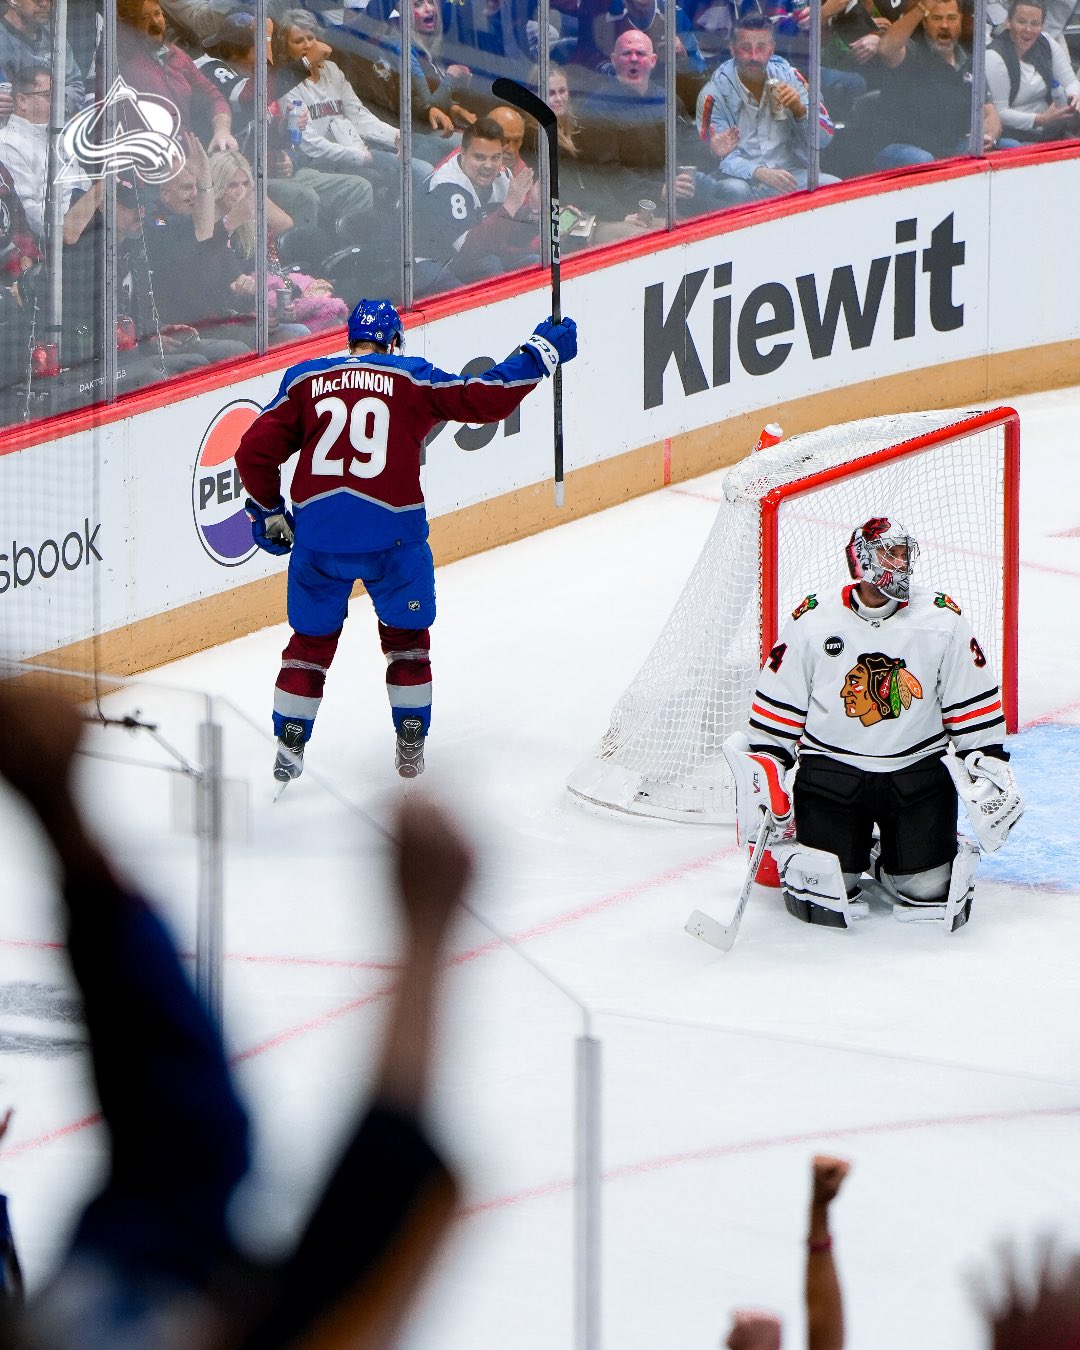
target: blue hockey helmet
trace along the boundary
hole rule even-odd
[[[369,342],[385,345],[390,350],[394,350],[395,340],[398,349],[404,349],[404,330],[399,314],[393,305],[387,300],[361,299],[350,313],[348,321],[348,339],[350,343]]]

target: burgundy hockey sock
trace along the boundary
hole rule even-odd
[[[431,698],[430,635],[428,629],[417,630],[398,628],[379,622],[379,632],[382,648],[388,663],[386,683],[395,726],[399,727],[402,718],[408,716],[420,718],[425,736],[429,730]]]
[[[282,664],[274,692],[274,721],[276,734],[281,737],[285,722],[299,722],[305,727],[305,740],[309,737],[322,697],[326,674],[334,658],[341,630],[324,636],[313,636],[294,633],[282,654]]]

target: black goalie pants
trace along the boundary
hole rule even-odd
[[[892,875],[916,873],[950,863],[957,853],[957,793],[940,756],[931,756],[907,768],[888,772],[870,772],[816,753],[802,756],[794,785],[794,810],[798,842],[836,854],[842,871],[860,873],[868,867],[875,823],[880,833],[882,867]]]

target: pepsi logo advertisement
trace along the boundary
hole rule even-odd
[[[235,454],[244,433],[260,413],[260,405],[250,400],[235,400],[219,411],[204,433],[195,466],[192,483],[192,501],[195,524],[204,550],[219,565],[230,567],[241,565],[256,551],[251,532],[250,522],[244,510],[245,492],[235,465]]]

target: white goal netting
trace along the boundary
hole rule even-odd
[[[603,740],[567,780],[570,792],[589,803],[646,816],[712,822],[734,819],[734,790],[720,747],[729,733],[746,728],[750,701],[762,663],[763,641],[770,645],[781,618],[807,594],[847,582],[844,548],[855,526],[882,514],[905,524],[921,544],[914,582],[947,592],[960,603],[1000,675],[1005,652],[1007,559],[1012,480],[1007,470],[1006,427],[1016,419],[1009,409],[990,414],[947,412],[911,413],[863,420],[798,436],[756,453],[732,467],[723,481],[724,498],[700,557],[650,655],[616,705]]]

